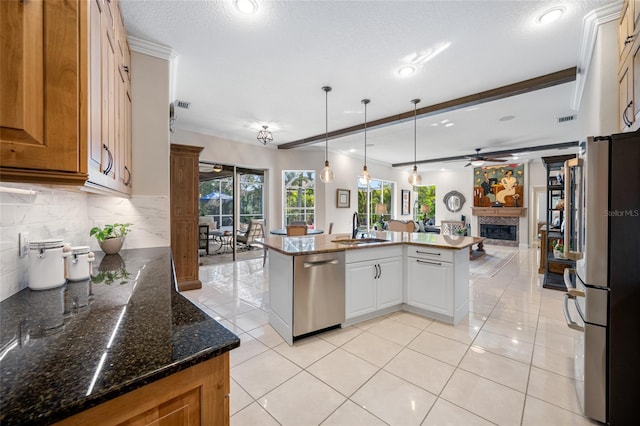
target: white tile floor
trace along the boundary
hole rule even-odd
[[[561,305],[563,293],[542,288],[534,250],[520,250],[518,255],[495,277],[470,280],[470,317],[455,327],[405,312],[398,312],[373,320],[298,341],[292,348],[268,325],[268,274],[260,259],[200,267],[203,289],[182,293],[241,338],[241,346],[231,352],[231,425],[490,425],[572,425],[593,424],[582,416],[576,394],[573,361],[578,333],[565,326]]]

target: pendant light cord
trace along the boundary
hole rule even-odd
[[[420,101],[421,100],[417,98],[410,101],[415,104],[414,105],[414,171],[417,166],[417,105]]]
[[[322,87],[325,92],[325,163],[328,159],[328,93],[331,89],[327,87]]]
[[[364,165],[366,168],[367,154],[367,108],[368,100],[363,100],[364,106],[365,104],[364,129],[364,138],[365,142],[364,155]]]

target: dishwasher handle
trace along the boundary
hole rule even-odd
[[[340,263],[338,259],[334,259],[332,260],[327,260],[311,262],[304,262],[303,264],[304,268],[307,268],[320,266],[332,264],[333,265]]]

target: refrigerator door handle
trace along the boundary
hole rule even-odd
[[[568,294],[574,298],[577,297],[585,297],[585,293],[582,291],[577,289],[572,283],[576,282],[571,280],[571,275],[575,276],[577,271],[573,268],[565,268],[563,274],[563,278],[566,289]]]
[[[572,158],[564,162],[564,192],[565,196],[564,211],[564,221],[565,225],[564,230],[564,256],[569,259],[575,260],[579,260],[583,258],[583,254],[577,250],[581,247],[573,247],[577,251],[571,251],[572,247],[573,238],[578,229],[574,229],[575,223],[575,219],[572,215],[572,209],[576,211],[576,214],[581,214],[577,211],[583,207],[579,205],[582,194],[571,193],[575,188],[571,186],[575,176],[572,176],[571,169],[579,169],[583,168],[583,161],[579,158]],[[584,187],[578,190],[584,191]]]
[[[572,320],[569,312],[568,303],[569,299],[575,299],[575,296],[571,296],[568,292],[564,296],[563,310],[566,322],[568,327],[574,330],[584,332],[584,327],[580,326],[576,322]]]

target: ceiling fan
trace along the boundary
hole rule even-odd
[[[486,157],[480,155],[480,148],[475,148],[476,154],[465,158],[470,161],[464,166],[467,167],[471,165],[475,167],[479,167],[485,164],[485,162],[505,162],[508,160],[503,159],[498,156],[494,157]]]

